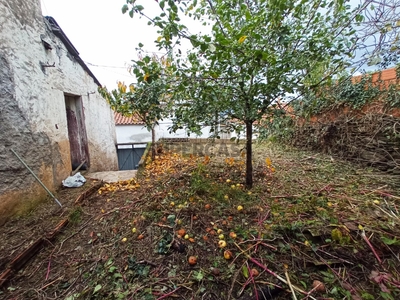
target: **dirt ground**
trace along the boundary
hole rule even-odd
[[[203,156],[189,155],[180,148],[174,154],[166,150],[140,172],[137,179],[104,185],[76,204],[76,199],[99,182],[90,179],[82,188],[61,189],[56,197],[65,205],[61,210],[50,199],[25,216],[10,221],[0,228],[0,270],[3,275],[13,260],[41,238],[41,247],[21,268],[10,273],[0,290],[0,299],[287,299],[400,299],[400,215],[398,210],[400,201],[400,178],[340,161],[332,157],[270,144],[260,144],[254,148],[254,187],[248,190],[244,184],[244,156],[240,148],[203,148]],[[53,238],[51,234],[63,219],[69,221]]]

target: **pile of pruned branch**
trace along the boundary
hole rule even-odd
[[[400,174],[400,118],[387,114],[382,114],[370,113],[361,117],[353,115],[346,115],[338,117],[335,121],[330,122],[306,123],[296,129],[293,140],[293,144],[298,147],[321,151],[335,155],[347,160],[354,160],[368,166],[372,166],[384,171],[388,171],[394,174]]]

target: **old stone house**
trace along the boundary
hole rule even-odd
[[[116,138],[113,114],[109,106],[97,91],[99,82],[79,56],[78,52],[53,18],[42,16],[40,1],[0,0],[0,22],[1,26],[0,41],[0,225],[12,214],[25,211],[47,198],[45,191],[16,157],[10,149],[18,153],[33,171],[51,191],[56,190],[75,167],[84,162],[84,167],[93,171],[117,170]]]

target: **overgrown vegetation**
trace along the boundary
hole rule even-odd
[[[279,114],[269,120],[262,120],[259,127],[260,139],[272,139],[286,142],[290,142],[293,138],[298,127],[307,122],[312,117],[323,117],[324,114],[329,114],[330,111],[337,111],[337,117],[340,118],[340,111],[345,107],[355,111],[359,111],[374,102],[381,106],[383,110],[389,110],[393,108],[400,108],[400,92],[397,82],[386,82],[381,79],[380,71],[375,73],[365,74],[359,78],[355,79],[347,75],[331,84],[324,85],[319,88],[312,90],[286,105],[285,108],[278,111]],[[378,79],[373,80],[372,74],[378,75]]]
[[[348,164],[321,155],[299,151],[272,144],[255,145],[255,182],[252,190],[245,189],[242,173],[246,171],[244,157],[201,157],[164,152],[148,164],[138,179],[120,183],[104,185],[98,194],[89,197],[82,208],[73,210],[69,217],[75,220],[56,241],[45,249],[11,280],[2,293],[6,299],[25,299],[55,297],[59,299],[255,299],[285,299],[307,297],[311,299],[398,299],[400,295],[400,263],[398,255],[400,248],[400,217],[398,209],[399,184],[396,178],[364,169],[356,169]],[[19,220],[18,226],[33,226],[29,221]],[[20,243],[21,236],[12,243]]]
[[[370,74],[364,74],[361,78],[355,79],[348,75],[342,80],[338,80],[332,85],[322,87],[306,94],[298,100],[291,103],[293,108],[293,115],[308,119],[309,117],[335,109],[346,106],[354,110],[359,110],[374,101],[380,101],[385,107],[399,107],[399,92],[397,82],[384,82],[381,78],[380,71]],[[378,75],[378,79],[373,81],[372,74]]]
[[[276,141],[290,143],[296,131],[296,118],[284,112],[280,116],[276,118],[272,118],[269,120],[263,120],[258,124],[257,129],[259,135],[259,139],[265,141],[267,140],[272,141]]]

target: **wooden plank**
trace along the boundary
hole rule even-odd
[[[13,273],[17,272],[37,253],[50,241],[59,233],[61,229],[65,227],[68,223],[68,219],[64,219],[59,223],[51,233],[47,234],[45,238],[43,236],[37,240],[21,253],[14,258],[10,263],[7,269],[0,276],[0,287],[7,282]]]
[[[0,287],[7,281],[9,276],[11,275],[12,271],[9,267],[8,269],[5,269],[7,270],[3,272],[0,276]]]
[[[69,222],[69,219],[65,219],[61,221],[52,232],[47,235],[47,240],[53,240],[56,235],[57,234],[58,234],[60,230],[66,226]]]
[[[74,203],[76,205],[80,205],[83,200],[92,194],[97,190],[103,185],[103,181],[101,181],[99,182],[87,190],[80,194],[77,198]]]
[[[16,271],[22,268],[30,259],[33,256],[41,249],[44,241],[42,237],[37,240],[21,253],[16,257],[12,260],[9,267],[14,271]]]

